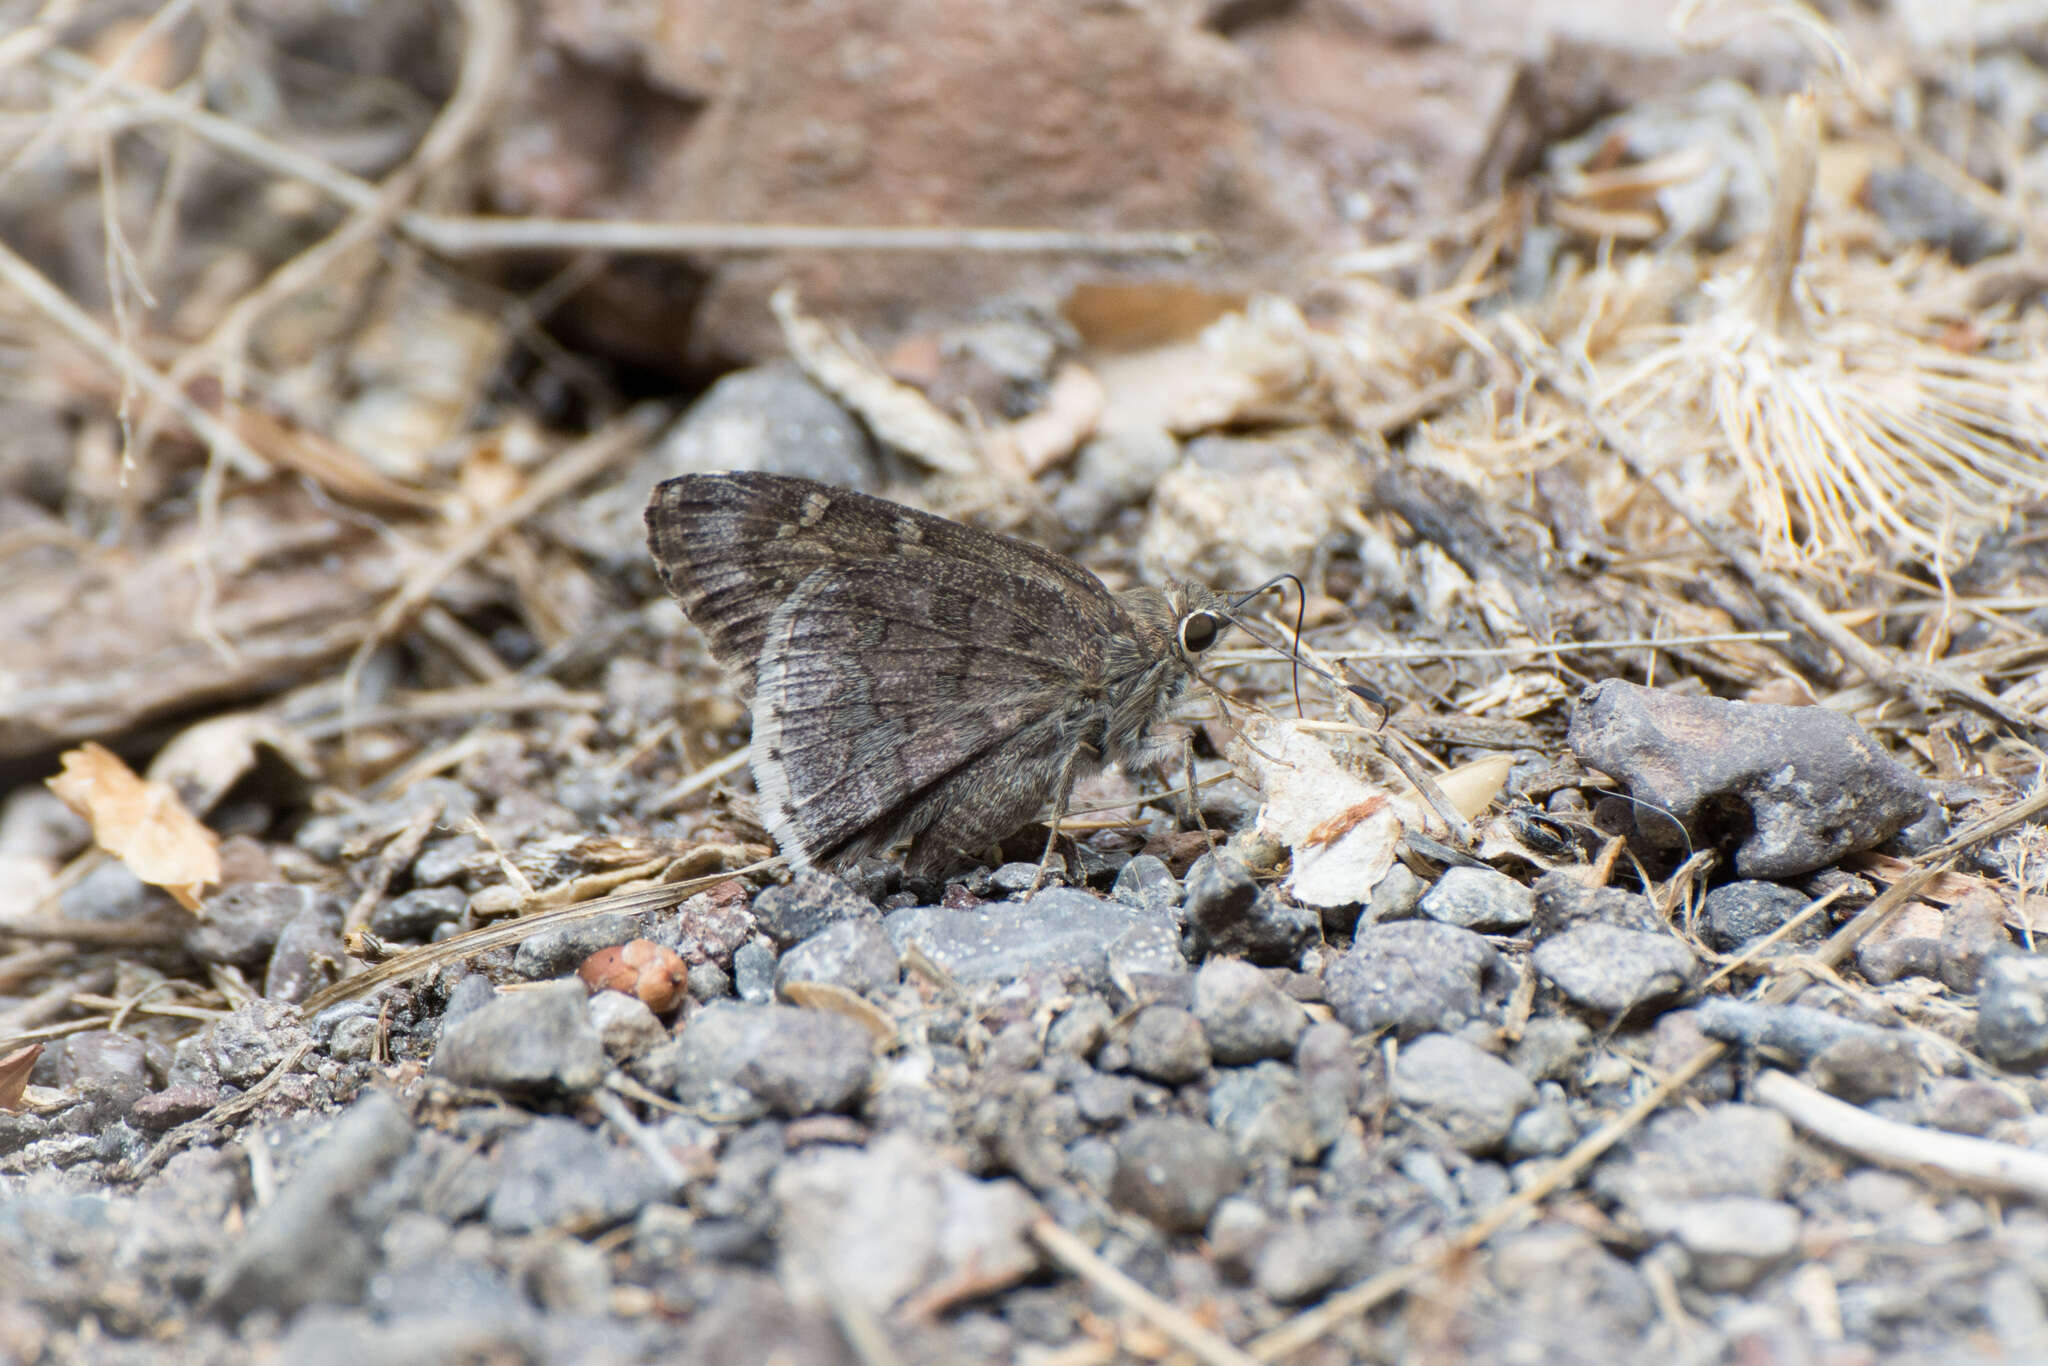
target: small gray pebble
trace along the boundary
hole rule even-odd
[[[1309,1019],[1301,1006],[1283,993],[1261,970],[1239,959],[1211,958],[1195,978],[1193,1010],[1206,1035],[1215,1060],[1222,1065],[1236,1065],[1271,1058],[1289,1058]]]
[[[1529,1081],[1506,1062],[1451,1034],[1428,1034],[1404,1044],[1397,1056],[1393,1079],[1394,1096],[1440,1125],[1459,1148],[1475,1155],[1501,1148],[1516,1118],[1536,1102],[1536,1091]]]
[[[776,955],[772,947],[760,937],[754,937],[738,947],[733,954],[734,991],[742,1001],[755,1004],[766,1004],[773,998]]]
[[[1528,925],[1533,917],[1535,900],[1532,890],[1514,879],[1493,869],[1461,866],[1448,869],[1419,901],[1418,909],[1432,920],[1483,933],[1510,934]]]
[[[600,1084],[606,1068],[604,1048],[586,1010],[587,992],[580,982],[566,981],[506,994],[444,1026],[432,1063],[433,1072],[460,1084],[516,1094],[584,1093]]]
[[[1129,1070],[1169,1085],[1193,1081],[1208,1070],[1211,1060],[1209,1045],[1200,1022],[1191,1012],[1174,1006],[1154,1005],[1143,1008],[1133,1021],[1126,1042],[1130,1052]]]
[[[1140,1120],[1127,1128],[1115,1144],[1116,1166],[1109,1193],[1116,1204],[1142,1215],[1166,1233],[1200,1233],[1218,1204],[1243,1183],[1244,1171],[1227,1138],[1208,1125],[1176,1116]]]
[[[774,967],[773,982],[778,996],[790,982],[815,982],[838,986],[862,994],[895,986],[901,973],[896,949],[876,918],[838,920],[786,951]]]
[[[2048,1060],[2048,958],[2017,954],[1992,956],[1984,965],[1978,981],[1977,1051],[1989,1060],[2009,1068],[2031,1069]]]
[[[1675,999],[1691,983],[1698,962],[1684,943],[1668,933],[1625,929],[1606,923],[1589,922],[1576,925],[1537,944],[1530,958],[1535,969],[1575,1003],[1612,1016]]]
[[[1118,872],[1110,894],[1115,900],[1142,910],[1168,911],[1178,904],[1182,895],[1181,885],[1164,861],[1149,853],[1133,856]]]

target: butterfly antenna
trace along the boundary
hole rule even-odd
[[[1296,575],[1287,573],[1275,577],[1256,589],[1230,597],[1224,614],[1236,626],[1257,642],[1289,659],[1292,667],[1291,681],[1298,715],[1305,715],[1300,692],[1299,673],[1304,668],[1381,712],[1383,725],[1389,710],[1385,698],[1370,685],[1349,681],[1305,659],[1300,652],[1300,640],[1305,617],[1306,600],[1305,587]],[[1236,611],[1256,597],[1286,582],[1294,583],[1297,593],[1297,620],[1293,632],[1294,646],[1286,647],[1269,640],[1249,625]]]
[[[1291,684],[1298,717],[1306,717],[1300,691],[1299,674],[1302,663],[1297,647],[1305,617],[1306,594],[1302,581],[1293,573],[1283,573],[1266,582],[1258,588],[1237,596],[1230,602],[1225,614],[1249,635],[1289,658],[1291,663]],[[1297,648],[1289,650],[1274,646],[1254,634],[1236,614],[1237,610],[1264,593],[1290,581],[1295,586],[1298,605],[1296,626],[1293,633]]]
[[[1681,819],[1668,808],[1653,801],[1624,792],[1608,791],[1601,795],[1616,796],[1635,807],[1655,812],[1666,818],[1677,831],[1684,844],[1688,860],[1696,851],[1689,833]]]

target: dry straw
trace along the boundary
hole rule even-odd
[[[1603,404],[1633,426],[1655,420],[1702,423],[1742,477],[1746,515],[1767,558],[1782,564],[1857,570],[1915,559],[1950,568],[1967,560],[1985,533],[2002,525],[2020,501],[2048,496],[2048,366],[2036,355],[1962,349],[1927,302],[1925,285],[1909,294],[1904,275],[1938,268],[1928,260],[1883,263],[1868,256],[1812,250],[1809,229],[1819,148],[1818,116],[1811,95],[1788,102],[1773,212],[1756,262],[1747,272],[1707,284],[1708,309],[1603,383]]]

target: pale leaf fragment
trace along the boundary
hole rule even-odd
[[[1055,375],[1041,407],[1030,415],[985,433],[984,445],[994,466],[1011,469],[1027,477],[1035,477],[1071,455],[1096,432],[1105,410],[1106,394],[1102,384],[1087,367],[1069,361]]]
[[[1293,723],[1260,718],[1245,727],[1249,744],[1232,757],[1253,772],[1263,801],[1256,823],[1259,831],[1291,850],[1292,866],[1286,889],[1304,905],[1322,907],[1361,903],[1391,867],[1406,817],[1420,825],[1408,804],[1346,768],[1319,735]]]
[[[188,910],[200,911],[199,890],[221,879],[217,836],[188,811],[168,782],[145,780],[134,773],[120,758],[94,741],[62,755],[63,771],[46,781],[53,792],[91,825],[96,844],[117,859],[141,881],[164,888]]]

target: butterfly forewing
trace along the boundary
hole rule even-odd
[[[688,475],[662,484],[649,510],[650,546],[665,581],[731,672],[754,692],[753,766],[765,821],[784,848],[804,861],[829,861],[886,844],[911,819],[918,795],[1033,724],[1100,691],[1106,642],[1125,626],[1120,606],[1092,574],[1052,553],[845,490],[775,475]]]

